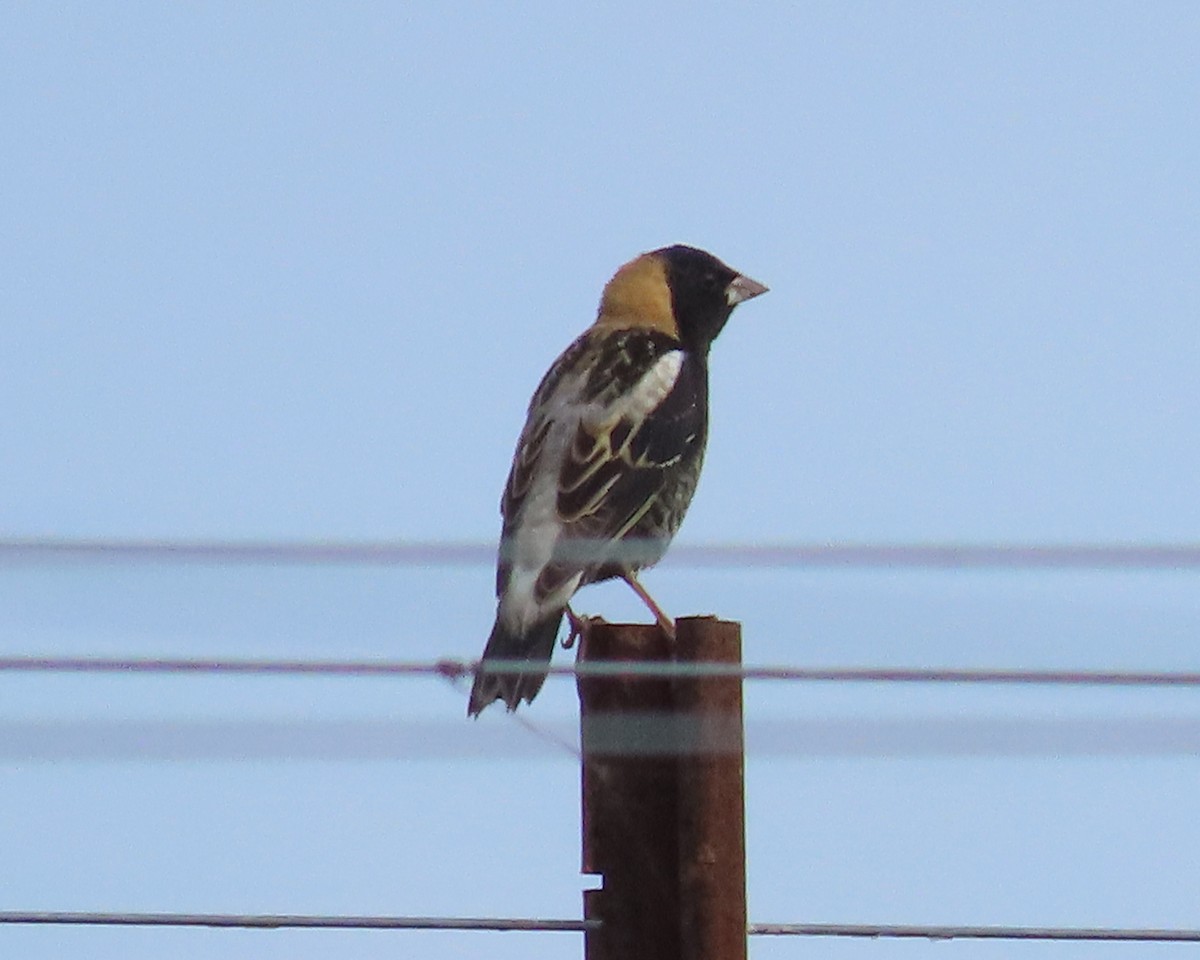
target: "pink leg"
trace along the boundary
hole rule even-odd
[[[590,621],[602,619],[597,617],[579,617],[568,604],[565,609],[569,627],[568,634],[562,641],[562,649],[571,649],[575,644],[576,640],[584,638]]]
[[[666,614],[640,583],[632,571],[627,571],[622,574],[622,578],[634,591],[654,615],[659,626],[671,640],[675,639],[675,624]]]

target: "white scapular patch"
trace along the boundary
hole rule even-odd
[[[644,418],[659,406],[671,391],[678,379],[684,359],[683,350],[674,350],[664,354],[654,364],[637,382],[628,396],[626,409],[638,419]]]

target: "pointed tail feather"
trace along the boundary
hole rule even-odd
[[[515,710],[521,701],[531,702],[540,690],[546,678],[546,673],[515,673],[493,672],[486,667],[487,660],[520,660],[535,664],[542,662],[549,664],[564,611],[560,611],[521,635],[510,633],[502,625],[498,617],[484,650],[482,663],[476,674],[467,711],[470,716],[477,716],[484,708],[497,699],[503,700],[509,711]]]

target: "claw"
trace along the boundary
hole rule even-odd
[[[565,609],[568,620],[568,633],[561,643],[563,649],[569,649],[573,648],[577,639],[583,640],[587,627],[586,620],[579,618],[568,605]]]

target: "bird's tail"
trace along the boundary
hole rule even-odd
[[[489,660],[527,661],[531,664],[549,664],[563,614],[562,610],[536,625],[524,634],[514,634],[505,629],[498,616],[485,648],[481,664],[477,670],[468,705],[468,714],[475,717],[494,700],[503,699],[509,711],[515,710],[521,701],[531,702],[540,690],[546,678],[546,673],[508,673],[490,670],[486,665]]]

